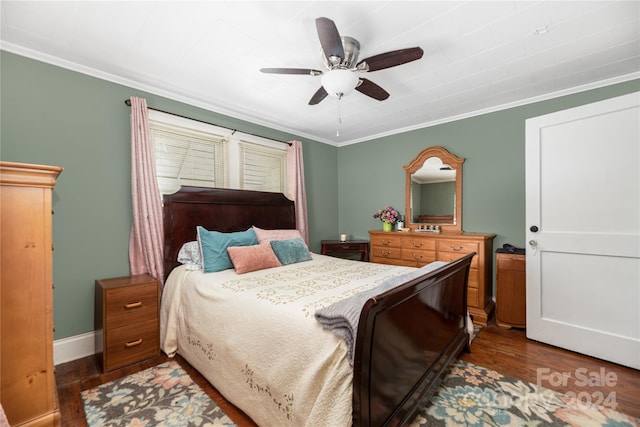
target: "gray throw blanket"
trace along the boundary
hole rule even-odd
[[[368,299],[425,274],[447,264],[447,262],[438,261],[434,262],[410,272],[395,276],[387,280],[378,286],[369,290],[363,291],[326,307],[320,309],[315,312],[315,318],[324,328],[329,330],[339,337],[347,341],[349,361],[353,367],[355,341],[355,337],[357,333],[360,314],[364,305]]]

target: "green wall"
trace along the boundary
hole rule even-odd
[[[0,112],[0,160],[55,165],[64,167],[54,190],[53,244],[55,340],[93,331],[94,281],[99,278],[129,275],[128,243],[131,224],[130,157],[130,109],[123,101],[133,95],[146,98],[149,106],[155,108],[278,140],[299,139],[303,144],[308,201],[311,250],[319,251],[322,236],[336,236],[338,219],[337,204],[337,148],[207,111],[137,90],[2,51],[0,58],[1,71]]]
[[[346,233],[358,238],[368,239],[368,229],[381,229],[381,223],[371,216],[376,210],[390,204],[405,215],[405,173],[403,166],[411,162],[420,151],[429,146],[442,146],[454,154],[466,159],[463,165],[463,212],[462,225],[464,231],[495,233],[494,248],[500,247],[505,243],[525,247],[525,119],[640,90],[640,79],[593,90],[443,124],[343,147],[338,152],[339,190],[339,227],[342,233]]]
[[[54,244],[54,312],[57,340],[93,330],[94,279],[128,274],[128,241],[131,222],[129,109],[123,101],[133,95],[146,98],[151,107],[279,140],[300,139],[303,143],[308,202],[311,250],[319,252],[321,239],[335,239],[340,232],[368,240],[368,230],[381,228],[380,222],[371,217],[376,210],[390,204],[404,213],[404,166],[426,147],[438,144],[465,158],[463,192],[463,228],[468,231],[497,233],[496,247],[506,242],[524,246],[524,122],[527,118],[639,90],[639,81],[628,82],[555,99],[338,148],[228,117],[137,90],[2,51],[0,55],[0,159],[9,161],[55,165],[65,167],[54,190],[53,240]]]

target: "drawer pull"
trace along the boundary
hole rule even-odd
[[[412,255],[415,261],[416,260],[422,260],[424,256],[413,253]]]
[[[379,242],[383,245],[390,245],[391,241],[389,240],[382,240]]]
[[[455,251],[461,251],[463,248],[463,246],[461,246],[457,247],[452,244],[451,246],[450,244],[451,249],[453,249]]]
[[[391,253],[391,251],[387,251],[381,250],[380,252],[382,257],[388,257]]]
[[[138,308],[142,306],[142,302],[140,301],[136,302],[130,303],[124,305],[124,308],[128,310],[131,309]]]
[[[423,246],[424,242],[416,243],[417,242],[412,242],[413,247],[416,248],[421,248]]]
[[[124,343],[126,349],[127,348],[131,348],[139,345],[142,344],[143,340],[142,338],[136,340]]]

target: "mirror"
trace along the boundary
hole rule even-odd
[[[462,165],[465,159],[457,157],[441,147],[429,147],[420,152],[412,162],[404,166],[406,176],[405,226],[412,229],[433,228],[451,231],[462,231]]]

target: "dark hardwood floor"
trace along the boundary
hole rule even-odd
[[[640,371],[592,358],[527,339],[523,330],[507,330],[491,325],[481,330],[471,346],[472,353],[460,356],[463,360],[493,369],[503,374],[511,376],[562,392],[572,392],[581,397],[583,403],[588,398],[594,401],[601,395],[614,398],[607,401],[617,404],[618,411],[640,418]],[[56,366],[56,376],[63,426],[86,426],[80,395],[81,391],[156,365],[170,359],[163,355],[102,375],[97,359],[92,356]],[[183,359],[176,355],[177,361],[239,427],[256,426],[248,417],[228,402],[196,371]],[[601,379],[605,384],[594,385]]]

